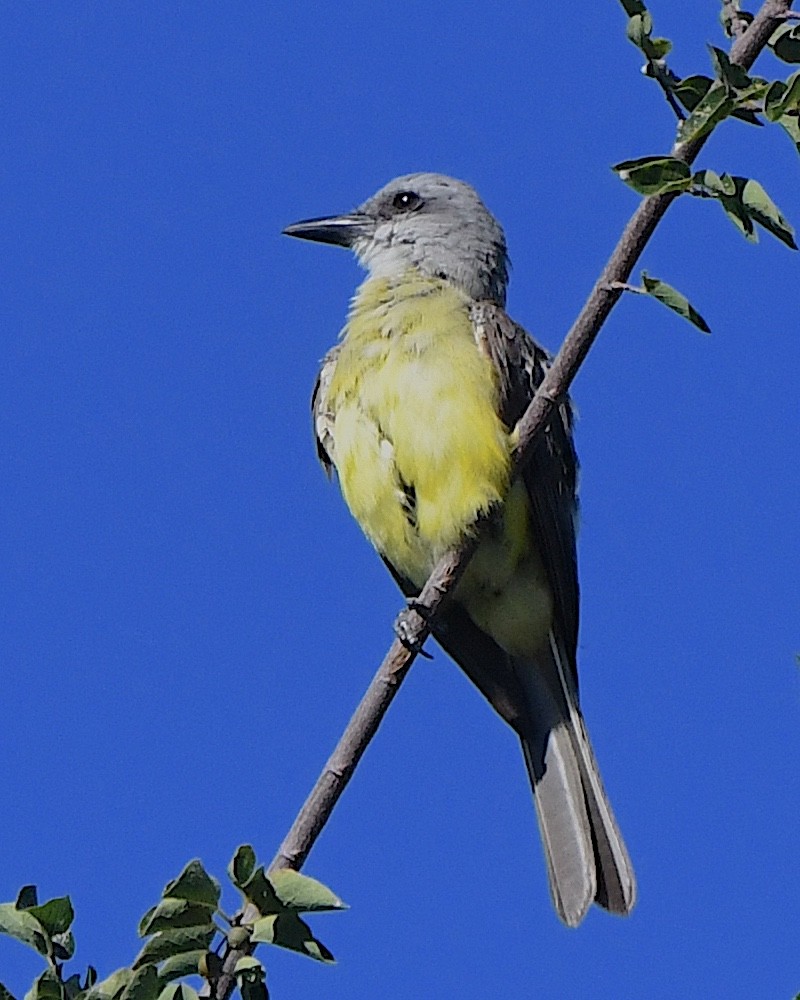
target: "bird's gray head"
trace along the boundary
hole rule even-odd
[[[350,247],[373,277],[395,277],[413,267],[427,276],[443,278],[459,287],[475,300],[488,299],[504,306],[508,276],[508,258],[503,230],[471,186],[461,181],[436,173],[418,173],[397,177],[350,214],[302,221],[283,230],[288,235]]]

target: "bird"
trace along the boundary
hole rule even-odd
[[[602,782],[579,704],[577,665],[579,594],[576,551],[577,469],[571,400],[563,397],[520,474],[513,475],[512,460],[517,424],[551,364],[551,356],[504,311],[510,266],[504,231],[471,185],[442,174],[423,172],[396,177],[352,212],[300,221],[284,228],[285,235],[350,249],[368,274],[354,295],[340,339],[325,356],[311,398],[317,454],[328,476],[335,472],[347,506],[407,597],[414,601],[440,557],[473,532],[479,517],[486,522],[476,550],[446,609],[432,625],[432,634],[519,737],[532,788],[554,908],[567,927],[578,926],[593,903],[615,914],[629,914],[636,900],[636,882],[632,864]]]

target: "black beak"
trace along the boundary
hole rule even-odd
[[[288,226],[282,232],[286,235],[308,240],[351,248],[356,240],[362,236],[367,236],[373,231],[374,221],[367,215],[356,212],[346,215],[318,218],[301,221]]]

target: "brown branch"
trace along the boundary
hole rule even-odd
[[[518,427],[519,436],[514,461],[517,472],[532,453],[533,443],[570,385],[604,323],[621,294],[635,264],[665,212],[678,194],[670,193],[643,199],[627,224],[615,248]],[[301,868],[381,722],[417,654],[395,639],[321,774],[275,856],[271,868]],[[441,559],[415,603],[426,609],[424,618],[416,611],[408,611],[406,639],[417,650],[429,635],[432,623],[449,598],[476,548],[481,527],[480,522],[474,535]],[[784,20],[794,0],[766,0],[748,28],[735,42],[731,50],[731,60],[746,69],[750,67],[777,26]],[[225,957],[223,975],[216,981],[214,995],[219,1000],[227,1000],[235,985],[234,970],[237,960],[249,951],[230,949]],[[674,146],[670,154],[692,164],[705,143],[708,137]]]

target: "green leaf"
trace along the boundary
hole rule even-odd
[[[245,884],[239,886],[240,890],[250,902],[254,904],[262,916],[280,911],[282,906],[271,883],[265,874],[264,865],[260,865]]]
[[[720,176],[710,169],[696,172],[692,179],[693,185],[701,186],[714,195],[734,195],[736,190],[735,181],[726,173]]]
[[[133,977],[133,971],[129,968],[120,968],[100,982],[93,985],[85,995],[82,1000],[113,1000],[121,994]]]
[[[154,965],[150,965],[135,972],[120,996],[120,1000],[156,1000],[161,988],[158,973]]]
[[[764,106],[764,114],[770,122],[774,122],[778,120],[784,112],[783,106],[783,98],[787,91],[787,84],[780,80],[776,80],[772,84],[769,89],[766,96]]]
[[[731,117],[735,118],[749,124],[760,127],[763,127],[764,123],[759,119],[755,111],[748,108],[736,107],[731,113]]]
[[[71,958],[74,954],[76,945],[74,937],[71,931],[53,935],[52,939],[53,953],[54,957],[59,961],[65,961]]]
[[[622,180],[638,192],[645,195],[653,195],[673,191],[685,191],[691,186],[691,170],[685,162],[672,157],[645,157],[619,163],[612,167]]]
[[[645,291],[660,302],[686,319],[705,333],[710,333],[710,329],[705,321],[684,296],[671,286],[658,279],[649,277],[646,272],[642,272],[642,281]]]
[[[755,100],[764,96],[771,85],[771,81],[763,77],[751,76],[749,86],[739,93],[739,97],[745,97],[749,100]]]
[[[212,905],[192,902],[186,899],[168,897],[163,899],[143,917],[139,925],[138,932],[141,938],[172,927],[206,926],[211,924],[215,909]]]
[[[248,844],[243,844],[238,847],[229,865],[228,870],[231,879],[237,887],[240,887],[250,879],[254,871],[256,863],[256,855],[252,846]]]
[[[195,859],[187,864],[179,876],[168,884],[162,893],[163,897],[174,897],[212,906],[216,908],[219,902],[221,889],[219,882],[207,873],[199,860]]]
[[[680,123],[678,130],[678,141],[685,143],[705,135],[734,110],[735,106],[734,100],[729,96],[725,86],[720,83],[714,83],[696,105],[687,119]]]
[[[335,960],[332,954],[321,942],[314,938],[310,928],[295,912],[283,912],[258,919],[253,928],[253,941],[269,943],[304,954],[318,961],[333,963]]]
[[[785,218],[759,182],[747,178],[725,174],[719,177],[712,171],[706,170],[694,174],[693,185],[702,189],[691,193],[700,194],[705,193],[718,199],[729,218],[740,232],[751,242],[757,242],[755,223],[761,226],[792,249],[797,249],[793,228]]]
[[[792,25],[787,23],[778,27],[770,38],[768,43],[776,56],[783,61],[792,64],[800,63],[800,25]]]
[[[26,908],[26,912],[38,920],[47,933],[51,936],[63,934],[69,929],[74,918],[74,912],[69,896],[52,899],[41,905],[36,905]]]
[[[626,32],[628,39],[639,48],[642,50],[652,31],[652,19],[649,12],[645,11],[641,13],[637,13],[630,17],[627,25]]]
[[[65,980],[63,984],[65,997],[69,1000],[76,1000],[76,998],[82,994],[83,990],[81,983],[79,974],[76,973]]]
[[[0,982],[0,1000],[17,1000],[6,987]]]
[[[685,78],[673,87],[673,92],[682,105],[691,112],[707,93],[713,83],[711,78],[700,75],[694,75]]]
[[[655,58],[654,51],[650,37],[653,27],[651,15],[647,11],[633,16],[629,19],[626,29],[626,34],[629,40],[641,50],[648,58]]]
[[[136,958],[132,967],[138,969],[150,963],[157,963],[176,955],[191,951],[207,951],[216,930],[214,926],[204,927],[175,928],[157,933],[147,941]]]
[[[207,953],[205,950],[199,949],[171,956],[159,965],[159,976],[162,983],[166,983],[185,976],[198,975],[200,962]]]
[[[721,196],[719,200],[727,216],[734,225],[749,242],[756,243],[758,239],[753,221],[737,194],[733,197]]]
[[[149,908],[140,920],[137,929],[137,933],[139,937],[143,937],[147,935],[147,931],[146,929],[150,922],[156,911],[156,907],[154,906]]]
[[[788,113],[800,111],[800,70],[784,81],[774,81],[767,92],[764,107],[765,116],[772,122],[778,121],[782,116]]]
[[[662,59],[666,57],[672,49],[673,45],[669,39],[662,37],[656,37],[649,40],[650,43],[648,51],[646,53],[649,58],[658,59]]]
[[[753,108],[744,106],[755,102],[766,93],[769,85],[767,81],[754,77],[750,82],[750,86],[743,91],[736,92],[735,96],[729,95],[734,104],[730,112],[732,116],[751,124],[759,126],[763,124],[758,118]],[[690,112],[694,111],[712,86],[713,82],[710,78],[702,75],[694,75],[678,82],[672,89],[674,94],[683,106]]]
[[[778,120],[778,124],[785,130],[794,143],[798,153],[800,154],[800,118],[795,114],[793,115],[784,115]]]
[[[197,991],[187,984],[175,984],[173,983],[166,986],[159,994],[159,1000],[200,1000]]]
[[[758,117],[756,112],[761,110],[764,99],[770,87],[770,82],[762,78],[754,78],[750,80],[749,86],[732,94],[735,104],[734,108],[731,113],[732,116],[747,123],[758,126],[763,126],[763,122]]]
[[[53,971],[48,969],[35,980],[33,985],[26,995],[24,1000],[65,1000],[65,996],[63,984],[57,974]]]
[[[794,229],[786,219],[758,181],[738,177],[734,179],[737,184],[737,191],[746,210],[755,221],[765,229],[792,249],[797,249],[797,245],[794,239]],[[738,186],[742,183],[740,191]]]
[[[752,81],[744,69],[736,64],[731,62],[727,54],[722,49],[709,45],[709,49],[712,63],[716,77],[734,91],[746,90],[752,86]]]
[[[253,942],[274,943],[275,925],[278,914],[272,914],[259,919],[254,923],[251,934]]]
[[[47,933],[38,920],[27,910],[18,910],[12,903],[0,904],[0,933],[4,933],[30,946],[42,955],[47,956],[50,951],[50,943]]]
[[[291,869],[281,869],[270,873],[270,880],[275,891],[282,904],[287,908],[299,912],[327,911],[347,909],[347,905],[328,888],[316,880]]]
[[[797,71],[788,78],[786,82],[787,88],[781,103],[781,109],[783,113],[795,112],[800,113],[800,71]]]
[[[19,891],[15,905],[17,909],[26,909],[38,905],[38,897],[36,885],[25,885]]]

